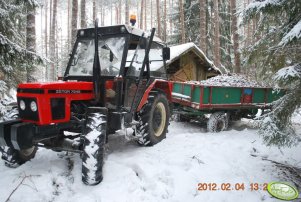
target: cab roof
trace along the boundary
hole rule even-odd
[[[134,35],[138,37],[142,36],[143,33],[145,33],[144,37],[146,38],[147,37],[150,35],[150,31],[145,31],[132,26],[126,25],[116,25],[112,26],[108,26],[98,27],[98,33],[100,33],[102,35],[111,35],[126,34],[130,34]],[[84,37],[82,38],[90,37],[94,37],[94,32],[95,28],[88,28],[84,29],[79,29],[77,33],[77,37]],[[163,44],[163,41],[159,38],[155,36],[154,35],[153,41],[158,43]]]

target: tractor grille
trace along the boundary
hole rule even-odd
[[[37,121],[39,121],[39,115],[38,113],[39,109],[35,112],[30,109],[30,103],[33,101],[37,102],[36,98],[19,97],[17,99],[19,115],[21,119]],[[25,103],[25,109],[23,110],[20,109],[20,100],[23,100]]]
[[[51,101],[51,108],[52,120],[57,120],[66,118],[65,117],[65,98],[52,98]]]

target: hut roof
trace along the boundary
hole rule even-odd
[[[191,43],[187,43],[170,47],[170,60],[167,61],[167,65],[171,64],[173,62],[178,59],[184,54],[191,52],[195,53],[202,61],[204,61],[205,66],[209,69],[212,68],[212,69],[217,71],[220,73],[221,73],[220,69],[214,65],[212,61],[208,59],[201,49],[197,47],[194,43],[190,42]]]

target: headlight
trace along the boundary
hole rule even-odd
[[[37,105],[35,101],[32,101],[30,104],[30,106],[31,110],[35,112],[36,110],[37,112]]]
[[[26,106],[24,101],[22,100],[20,100],[20,104],[19,102],[20,108],[21,110],[25,110]]]

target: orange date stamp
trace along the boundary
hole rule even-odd
[[[242,191],[246,190],[255,191],[261,190],[266,191],[268,186],[268,183],[198,183],[198,191]]]

